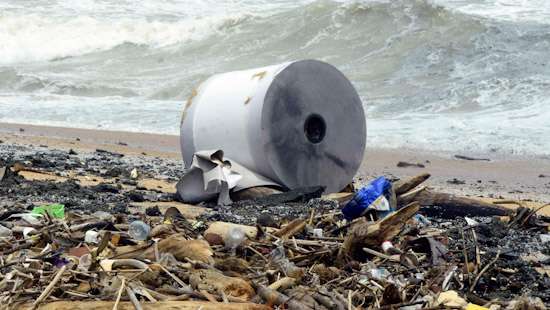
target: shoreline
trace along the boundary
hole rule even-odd
[[[513,156],[506,158],[493,158],[489,161],[476,161],[456,159],[453,153],[442,154],[438,151],[372,148],[367,146],[364,161],[356,176],[358,183],[362,184],[373,178],[382,175],[393,176],[401,178],[427,172],[433,175],[427,183],[431,186],[452,193],[470,196],[481,196],[491,198],[497,198],[531,200],[542,202],[550,201],[550,159]],[[72,149],[87,152],[103,149],[128,155],[166,158],[181,160],[178,136],[144,133],[83,129],[17,124],[0,123],[0,138],[3,144],[20,145],[66,150]],[[396,167],[399,161],[411,163],[421,163],[425,168],[413,167]],[[459,154],[463,155],[477,157],[471,154]]]

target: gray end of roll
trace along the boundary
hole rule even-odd
[[[278,74],[267,91],[262,112],[262,140],[264,141],[268,160],[278,179],[290,188],[321,185],[326,186],[328,192],[335,192],[341,190],[352,180],[360,165],[364,155],[366,140],[366,118],[361,101],[351,82],[336,68],[326,63],[314,60],[303,60],[291,64]]]

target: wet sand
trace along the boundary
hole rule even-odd
[[[473,157],[489,158],[491,161],[475,161],[456,159],[454,154],[443,154],[421,150],[386,149],[369,146],[362,166],[356,178],[361,183],[380,175],[388,175],[401,178],[427,172],[433,177],[426,183],[435,188],[443,189],[448,192],[481,197],[530,200],[545,202],[550,201],[550,158],[523,157],[517,156],[504,157],[493,154],[477,155]],[[179,136],[127,132],[80,129],[0,123],[0,139],[6,144],[32,145],[64,150],[72,149],[84,152],[100,149],[126,154],[177,159],[181,158],[179,150]],[[399,161],[414,163],[421,163],[425,168],[413,167],[400,168],[396,166]],[[460,154],[458,155],[473,156],[470,154]]]

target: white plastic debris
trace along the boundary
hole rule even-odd
[[[467,217],[464,218],[468,225],[468,226],[475,227],[479,225],[479,222],[471,218]]]
[[[138,172],[136,168],[134,168],[130,173],[130,177],[135,180],[136,179],[138,178]]]
[[[319,228],[316,228],[315,230],[314,228],[312,232],[314,237],[318,238],[322,238],[323,236],[323,230]]]
[[[86,231],[84,240],[86,243],[93,244],[98,244],[99,242],[99,234],[97,231],[91,230],[87,230],[89,231]]]
[[[24,227],[23,230],[23,234],[24,238],[28,238],[33,234],[37,232],[37,230],[31,227]]]

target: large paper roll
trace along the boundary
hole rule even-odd
[[[351,182],[363,159],[366,140],[366,120],[361,100],[349,80],[336,68],[326,63],[314,60],[303,60],[249,70],[231,72],[212,76],[193,91],[184,109],[181,126],[181,146],[184,162],[189,166],[196,151],[222,149],[226,157],[253,171],[292,189],[300,187],[321,185],[326,187],[328,192],[339,191]]]

